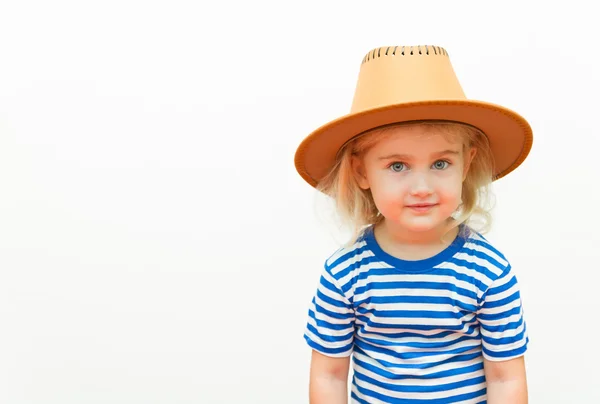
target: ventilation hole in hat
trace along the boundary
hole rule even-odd
[[[394,46],[392,50],[392,46],[385,47],[381,47],[373,49],[366,54],[362,61],[362,64],[385,56],[396,56],[398,54],[403,56],[414,55],[424,55],[441,55],[448,56],[447,51],[442,47],[431,45],[418,45],[416,46]],[[385,51],[382,55],[383,48]],[[432,52],[430,52],[430,47]]]

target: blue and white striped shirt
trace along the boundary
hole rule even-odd
[[[421,261],[404,261],[387,254],[377,244],[371,228],[353,246],[339,250],[327,260],[317,291],[312,301],[304,337],[311,347],[322,354],[334,357],[353,356],[351,398],[353,403],[396,403],[409,404],[486,403],[486,384],[482,358],[494,361],[508,360],[523,355],[527,348],[528,340],[517,280],[506,258],[478,233],[467,230],[464,237],[458,236],[450,246],[435,256]]]

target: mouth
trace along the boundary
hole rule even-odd
[[[406,207],[416,212],[426,212],[434,208],[438,204],[430,203],[420,203],[416,204],[406,205]]]

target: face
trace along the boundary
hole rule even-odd
[[[404,126],[389,129],[386,136],[360,156],[354,158],[353,167],[360,186],[364,189],[370,189],[377,207],[387,223],[402,230],[412,232],[433,231],[447,225],[447,220],[461,203],[462,184],[475,151],[465,148],[459,136],[451,136],[423,126]]]

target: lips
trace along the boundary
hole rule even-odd
[[[416,204],[406,205],[408,208],[418,213],[422,213],[427,212],[434,208],[434,207],[438,205],[434,203],[420,203]]]

